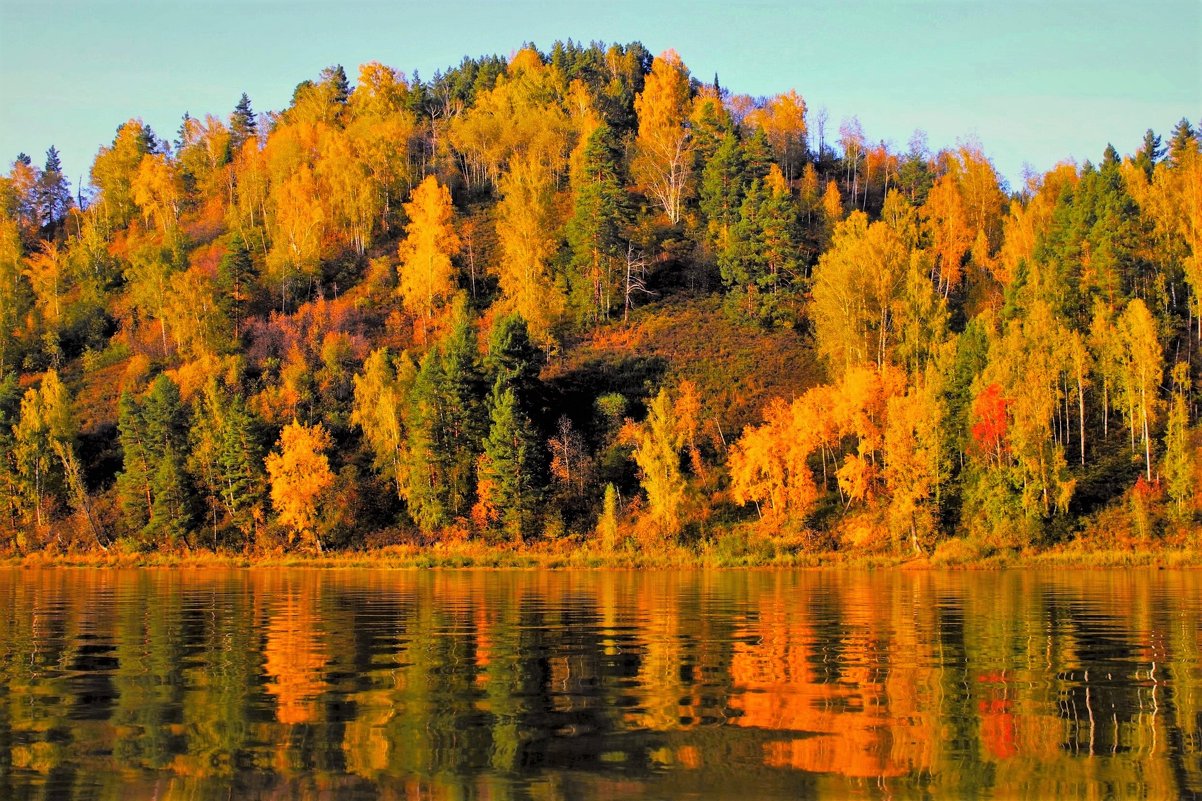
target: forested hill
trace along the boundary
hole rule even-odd
[[[640,45],[568,45],[471,60],[423,82],[374,62],[361,67],[354,85],[340,66],[299,84],[288,109],[258,114],[244,94],[231,113],[185,118],[169,138],[132,119],[97,154],[83,191],[67,186],[52,147],[41,170],[23,154],[0,181],[0,541],[7,550],[299,551],[468,540],[572,544],[600,551],[705,547],[736,534],[775,548],[906,553],[971,546],[977,553],[1073,540],[1193,544],[1202,507],[1198,418],[1202,325],[1202,154],[1191,122],[1097,154],[1097,163],[1064,164],[1020,187],[1006,188],[986,155],[971,144],[931,154],[917,135],[905,153],[873,141],[852,118],[829,132],[797,92],[755,99],[693,77],[672,50],[655,58]]]

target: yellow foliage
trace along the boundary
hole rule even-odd
[[[768,140],[787,180],[795,178],[805,152],[805,142],[807,130],[806,115],[807,108],[804,99],[793,89],[772,97],[764,107],[755,110],[748,115],[745,123],[761,128]]]
[[[672,224],[678,223],[682,213],[682,205],[690,187],[692,154],[688,132],[684,124],[690,114],[690,93],[688,72],[675,51],[669,49],[654,60],[650,74],[645,78],[644,89],[634,100],[639,123],[632,169],[636,179],[663,209]]]
[[[146,222],[155,220],[161,232],[165,234],[177,225],[180,205],[183,193],[181,182],[174,166],[166,157],[160,154],[147,154],[142,159],[131,183],[131,188],[134,201],[141,211]]]
[[[932,188],[922,211],[932,243],[940,279],[940,287],[945,295],[962,281],[963,263],[979,233],[985,234],[988,247],[979,250],[984,255],[991,253],[999,234],[1005,200],[992,165],[977,148],[964,146],[946,160],[946,170]]]
[[[332,438],[322,425],[304,426],[294,419],[281,433],[277,449],[266,457],[266,467],[271,486],[271,500],[280,524],[290,529],[294,538],[312,541],[319,553],[323,548],[315,530],[319,499],[335,480],[324,452],[332,446]]]
[[[671,397],[666,389],[661,389],[649,406],[647,420],[639,425],[628,425],[623,432],[623,438],[634,444],[634,458],[639,468],[641,484],[647,496],[649,522],[660,537],[671,538],[677,535],[682,527],[681,512],[685,501],[686,483],[680,469],[680,451],[684,444],[684,436]]]
[[[409,222],[406,228],[407,235],[399,248],[400,265],[398,290],[406,310],[420,319],[423,338],[436,312],[455,291],[452,258],[462,249],[462,244],[453,227],[454,212],[448,187],[440,184],[434,176],[428,176],[414,189],[409,202],[404,206]]]
[[[829,180],[821,200],[824,218],[828,227],[832,228],[843,219],[843,202],[841,194],[835,181]]]
[[[566,303],[563,293],[553,282],[550,268],[556,247],[553,190],[548,172],[538,160],[529,156],[516,158],[509,171],[501,180],[502,199],[498,209],[497,227],[500,249],[499,279],[503,311],[515,311],[527,321],[532,336],[544,342],[549,341],[551,330],[562,314]]]
[[[469,187],[496,182],[514,157],[523,156],[536,159],[553,174],[562,170],[568,150],[572,124],[561,102],[566,91],[559,73],[543,65],[537,53],[525,49],[516,55],[506,74],[500,77],[493,88],[477,94],[471,108],[453,118],[448,126],[447,140],[460,157],[462,174]]]

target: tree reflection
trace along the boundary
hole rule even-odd
[[[112,798],[501,798],[640,797],[684,793],[775,797],[963,797],[988,793],[1034,797],[1133,790],[1152,798],[1202,793],[1198,647],[1202,578],[1189,571],[1100,572],[1070,575],[1017,571],[978,574],[773,571],[581,573],[260,570],[244,571],[121,571],[3,570],[0,578],[0,798]]]

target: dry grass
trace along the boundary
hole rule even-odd
[[[811,552],[802,546],[802,537],[767,538],[748,529],[732,529],[719,537],[689,546],[661,546],[653,550],[620,549],[610,551],[568,540],[524,546],[493,545],[472,541],[425,546],[401,545],[361,551],[315,554],[282,551],[234,552],[184,551],[143,553],[112,551],[37,552],[0,558],[0,565],[30,567],[134,568],[289,567],[394,569],[405,568],[457,569],[732,568],[978,569],[1025,567],[1057,568],[1172,567],[1202,567],[1202,554],[1190,548],[1149,546],[1141,549],[1093,548],[1077,543],[1041,551],[982,552],[963,540],[948,540],[928,558],[902,554],[845,551]]]

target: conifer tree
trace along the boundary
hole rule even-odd
[[[1168,156],[1173,163],[1178,165],[1182,163],[1188,153],[1199,151],[1199,142],[1198,133],[1194,130],[1188,118],[1183,117],[1175,127],[1168,148]]]
[[[520,411],[527,415],[536,415],[540,389],[539,374],[546,360],[544,352],[531,340],[525,320],[516,314],[510,314],[498,321],[490,337],[488,350],[483,365],[491,381],[505,389],[513,389]]]
[[[226,410],[218,459],[219,474],[222,482],[220,497],[232,523],[248,537],[253,533],[255,515],[262,498],[264,481],[262,445],[256,420],[240,394],[234,393]]]
[[[423,531],[430,533],[467,514],[473,501],[476,464],[487,425],[481,401],[483,381],[470,321],[460,311],[460,318],[447,341],[424,357],[409,392],[405,416],[407,423],[407,452],[404,459],[405,487],[403,493],[411,516]]]
[[[230,237],[226,252],[222,257],[217,267],[216,286],[221,293],[218,305],[233,325],[233,338],[237,342],[242,329],[242,321],[246,314],[254,281],[254,269],[250,251],[241,235],[235,231]]]
[[[746,188],[747,180],[743,149],[734,133],[728,133],[721,141],[713,155],[704,166],[699,193],[700,207],[707,221],[707,231],[711,244],[720,251],[725,248],[730,231],[738,220]]]
[[[247,94],[243,92],[230,118],[230,149],[235,153],[241,150],[244,144],[248,141],[256,139],[258,133],[256,116],[252,108],[250,99]]]
[[[140,421],[144,431],[150,494],[149,518],[142,532],[145,541],[152,545],[175,545],[189,529],[192,521],[194,502],[192,490],[184,470],[185,455],[187,450],[188,414],[181,400],[178,386],[164,374],[154,380],[141,407]]]
[[[579,316],[596,321],[608,319],[617,293],[620,273],[619,263],[623,247],[623,231],[628,222],[625,195],[619,175],[617,144],[609,127],[603,124],[591,134],[583,151],[582,163],[574,179],[573,214],[567,225],[566,234],[571,253],[574,299]]]
[[[503,530],[513,540],[520,543],[532,533],[534,512],[538,509],[539,494],[538,466],[535,456],[538,446],[531,434],[531,423],[521,410],[516,393],[512,387],[506,387],[499,378],[491,396],[490,431],[484,442],[479,471],[481,484],[488,487],[492,505],[498,509]]]
[[[42,226],[51,226],[63,220],[72,205],[72,197],[69,183],[63,174],[59,152],[53,145],[47,150],[45,164],[39,178],[37,205]]]
[[[121,394],[118,405],[118,439],[122,453],[123,466],[116,479],[117,497],[124,527],[131,531],[141,530],[149,520],[153,501],[151,486],[152,466],[140,404],[128,390]]]

